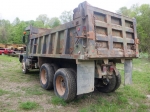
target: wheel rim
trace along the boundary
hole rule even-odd
[[[62,96],[63,95],[64,95],[66,89],[65,84],[64,78],[62,76],[58,76],[56,79],[56,87],[58,94]]]
[[[22,71],[24,72],[26,68],[25,65],[24,61],[23,63],[22,61]]]
[[[41,74],[41,80],[43,84],[46,84],[47,80],[46,71],[45,69],[42,69]]]
[[[109,83],[109,78],[105,78],[104,80],[103,78],[103,83],[104,85],[108,85],[110,82]]]

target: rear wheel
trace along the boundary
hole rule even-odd
[[[117,76],[116,74],[116,83],[115,88],[111,91],[113,92],[119,88],[121,84],[121,77],[120,72]]]
[[[106,93],[112,92],[114,89],[116,85],[116,77],[113,73],[113,75],[106,77],[108,78],[96,79],[96,83],[95,87],[98,91]]]
[[[53,84],[54,70],[52,66],[50,64],[46,63],[42,65],[40,69],[40,81],[42,88],[47,89],[45,90],[53,89]]]
[[[75,77],[73,73],[70,69],[64,68],[60,68],[62,69],[58,69],[55,74],[54,77],[53,84],[54,82],[54,91],[56,95],[60,97],[66,101],[68,101],[72,100],[76,97],[77,87],[76,81]]]
[[[53,67],[55,73],[59,68],[56,64],[52,63],[53,64],[49,64]]]

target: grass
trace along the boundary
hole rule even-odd
[[[100,112],[98,111],[105,112],[117,112],[115,111],[124,112],[149,112],[150,110],[150,101],[147,97],[147,95],[150,95],[150,62],[147,61],[147,54],[142,54],[139,59],[134,59],[133,62],[133,71],[132,78],[133,84],[131,85],[124,85],[124,68],[123,64],[117,64],[117,67],[122,77],[122,81],[121,85],[119,89],[112,93],[101,93],[97,91],[96,91],[92,93],[86,94],[79,98],[74,100],[74,101],[67,103],[63,100],[55,96],[53,90],[47,91],[42,89],[39,82],[39,72],[37,71],[32,71],[31,73],[27,74],[22,74],[20,64],[18,60],[18,58],[14,57],[4,56],[0,56],[0,83],[1,81],[0,90],[0,112],[2,111],[11,112],[35,111],[44,112],[42,111],[59,112]]]
[[[25,91],[26,96],[27,95],[32,95],[30,96],[35,95],[44,95],[45,94],[50,95],[50,93],[48,91],[44,90],[38,85],[38,86],[29,87],[25,87],[21,88],[24,92]]]
[[[59,105],[66,106],[67,104],[64,100],[56,96],[55,96],[53,97],[52,97],[51,101],[48,101],[51,103],[55,105]]]
[[[20,108],[24,109],[25,110],[31,110],[37,108],[38,104],[36,102],[32,102],[28,101],[27,102],[23,102],[20,104]]]
[[[29,88],[22,88],[22,90],[23,90],[27,93],[25,94],[32,95],[41,95],[45,93],[42,91],[41,92],[39,88],[33,88],[27,87]]]
[[[8,94],[8,91],[7,91],[0,89],[0,96],[7,94]]]

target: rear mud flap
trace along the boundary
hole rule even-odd
[[[95,69],[95,65],[94,61],[82,61],[84,62],[79,62],[77,65],[77,95],[83,94],[86,93],[93,92],[94,90],[94,79]]]

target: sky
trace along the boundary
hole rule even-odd
[[[68,11],[72,10],[78,6],[78,4],[84,1],[86,1],[84,0],[0,0],[0,19],[6,19],[10,21],[11,22],[13,22],[16,17],[19,17],[20,20],[28,21],[29,20],[36,20],[37,17],[41,14],[47,14],[49,18],[55,17],[59,17],[63,11]],[[146,4],[150,4],[150,0],[86,0],[91,5],[97,7],[113,12],[115,12],[120,8],[124,6],[126,6],[129,8],[134,4],[139,4],[137,5]]]

